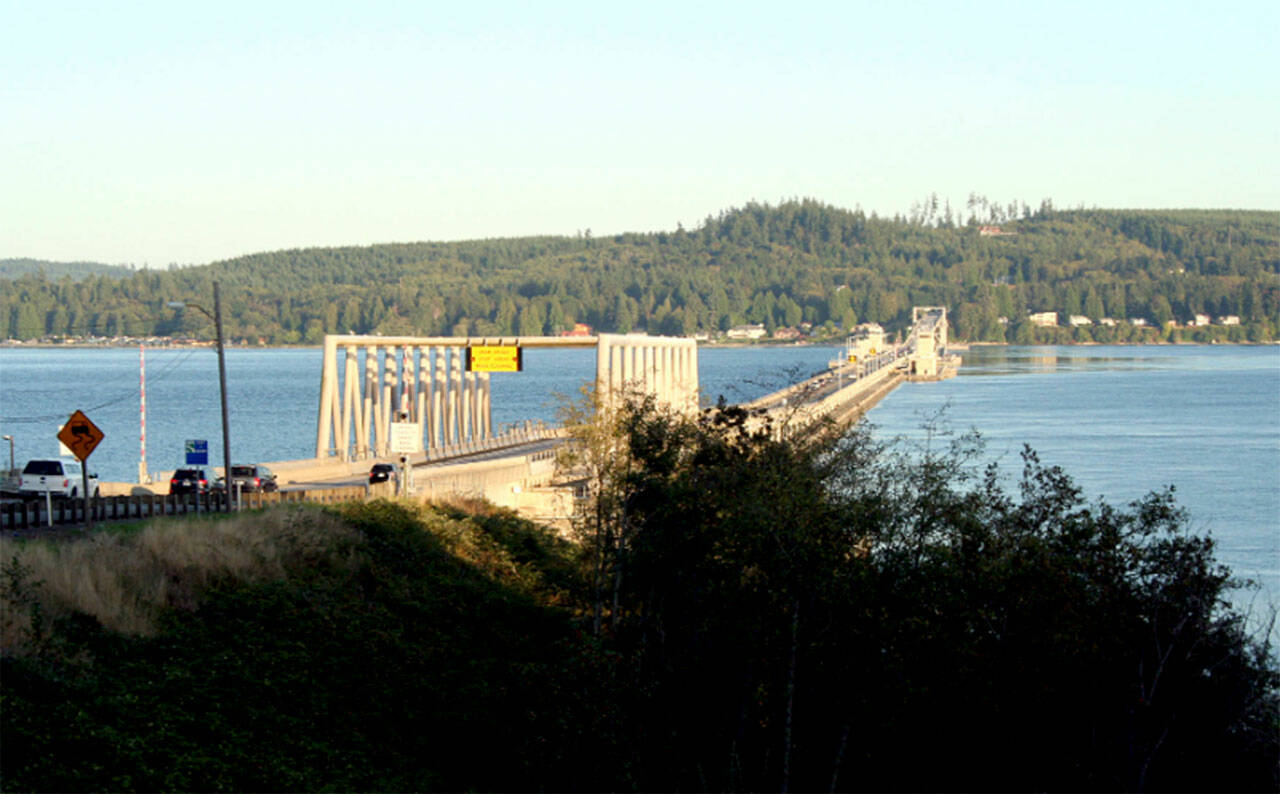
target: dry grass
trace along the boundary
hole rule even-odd
[[[129,634],[145,635],[154,632],[157,618],[165,608],[195,609],[203,592],[219,581],[267,582],[325,561],[345,565],[355,558],[360,536],[335,514],[312,506],[288,505],[226,518],[157,519],[133,534],[96,534],[69,543],[0,540],[0,561],[5,569],[0,581],[0,653],[17,654],[29,649],[35,608],[47,619],[76,612],[92,615],[108,629]]]

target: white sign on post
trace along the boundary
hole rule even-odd
[[[392,422],[390,436],[390,452],[397,454],[415,453],[422,451],[422,424],[418,422]]]

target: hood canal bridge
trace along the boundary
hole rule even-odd
[[[556,481],[555,451],[569,435],[566,429],[528,421],[498,430],[492,425],[491,375],[521,370],[525,348],[584,347],[596,349],[595,406],[608,411],[625,399],[647,397],[660,409],[689,414],[701,410],[696,340],[634,334],[603,334],[578,337],[405,337],[328,335],[324,344],[314,458],[267,463],[279,478],[281,494],[251,494],[248,504],[284,499],[330,499],[358,484],[361,494],[391,494],[390,486],[369,487],[367,477],[372,463],[399,462],[405,473],[398,483],[402,493],[416,498],[481,497],[535,519],[564,524],[574,506],[574,489]],[[905,379],[936,380],[954,375],[959,358],[949,353],[945,307],[914,307],[912,325],[899,343],[891,343],[878,325],[862,325],[827,371],[743,405],[782,433],[826,418],[853,421]],[[46,523],[43,518],[29,516],[25,505],[20,518],[0,510],[0,528]],[[124,486],[120,493],[138,494],[138,485],[102,483],[104,496],[113,493],[108,486]],[[161,512],[187,511],[183,505],[162,506]]]

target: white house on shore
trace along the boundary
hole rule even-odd
[[[763,324],[749,324],[731,327],[726,333],[726,337],[730,339],[751,339],[753,340],[763,338],[766,334],[766,330]]]

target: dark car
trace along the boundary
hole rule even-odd
[[[209,492],[209,483],[205,470],[196,468],[177,469],[171,477],[169,494],[205,494]]]
[[[376,463],[371,469],[369,475],[369,483],[373,483],[384,482],[388,480],[393,480],[397,478],[397,472],[394,464],[386,463]]]
[[[279,490],[276,477],[268,468],[260,464],[236,465],[232,464],[231,469],[231,486],[233,493],[237,491],[242,493],[263,492],[274,492]],[[218,491],[225,490],[226,482],[222,477],[212,486]]]

